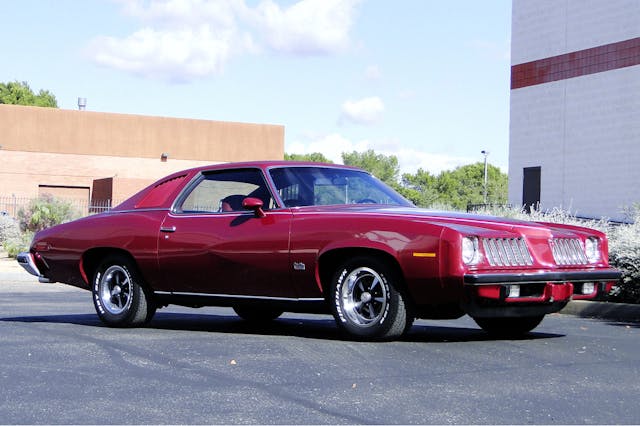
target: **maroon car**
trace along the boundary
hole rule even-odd
[[[546,314],[559,311],[572,299],[590,299],[608,291],[621,274],[608,266],[607,237],[597,230],[564,225],[526,222],[499,218],[419,209],[368,173],[352,167],[298,162],[256,162],[208,166],[175,173],[146,188],[112,210],[37,232],[29,252],[18,255],[18,262],[43,282],[62,282],[90,290],[99,318],[110,326],[136,326],[149,322],[158,308],[172,304],[194,307],[209,306],[231,306],[239,316],[248,320],[273,320],[285,311],[332,313],[339,327],[353,337],[369,339],[393,339],[405,333],[415,318],[452,319],[468,314],[487,332],[504,335],[523,334],[535,328]]]

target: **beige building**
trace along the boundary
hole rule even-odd
[[[238,161],[283,159],[284,153],[284,127],[280,125],[254,124],[79,111],[0,104],[0,211],[11,211],[18,201],[48,193],[58,197],[100,204],[112,202],[118,203],[154,181],[171,172],[207,164]]]

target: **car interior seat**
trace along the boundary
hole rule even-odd
[[[243,210],[242,203],[243,199],[247,196],[240,194],[233,194],[235,195],[230,195],[223,198],[220,202],[220,211],[222,212],[239,211]]]

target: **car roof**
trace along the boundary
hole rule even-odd
[[[178,171],[165,176],[143,189],[114,208],[115,211],[136,208],[140,207],[140,202],[151,192],[156,188],[168,182],[185,179],[189,181],[196,175],[202,172],[221,170],[245,168],[258,168],[266,171],[268,168],[291,167],[318,167],[337,168],[349,170],[362,170],[356,167],[330,163],[326,163],[303,161],[272,160],[268,161],[231,162],[212,164]],[[160,197],[164,202],[158,202],[158,207],[162,206],[166,207],[173,189],[173,188]],[[183,186],[176,181],[178,187]]]
[[[238,168],[249,167],[265,169],[275,167],[291,167],[310,166],[331,167],[347,169],[358,169],[357,167],[331,163],[314,162],[306,161],[271,160],[266,161],[256,161],[234,162],[221,163],[202,166],[187,170],[190,172],[194,171],[196,172],[210,170],[214,170],[230,168]],[[180,175],[186,171],[178,172]]]

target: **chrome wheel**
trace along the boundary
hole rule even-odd
[[[143,325],[151,320],[157,309],[152,290],[145,284],[134,261],[122,255],[114,254],[106,257],[94,272],[92,290],[93,301],[98,315],[105,324],[114,327],[127,327]]]
[[[387,290],[382,278],[376,271],[368,267],[360,267],[350,272],[345,279],[345,284],[341,288],[341,302],[344,313],[352,323],[362,326],[369,326],[373,324],[377,324],[384,315],[387,308],[387,301],[388,299]]]
[[[104,308],[110,313],[114,315],[118,315],[130,309],[132,301],[132,280],[127,270],[119,265],[114,265],[107,268],[99,281],[98,286],[98,293]]]
[[[402,335],[411,324],[413,319],[405,304],[405,294],[402,290],[403,283],[401,275],[391,264],[377,257],[362,255],[348,259],[336,269],[331,284],[330,307],[338,326],[352,338],[370,340],[391,340]]]

